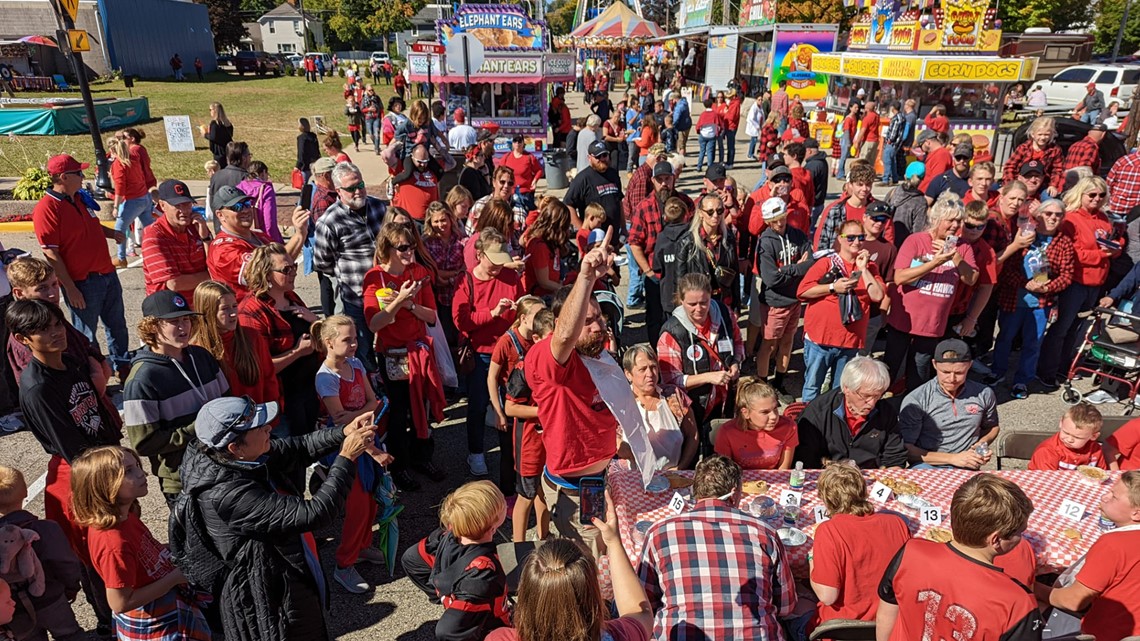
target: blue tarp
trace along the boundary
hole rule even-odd
[[[83,134],[89,131],[85,109],[82,104],[53,108],[8,108],[0,109],[0,134],[35,135],[64,135]],[[101,130],[116,129],[150,119],[148,100],[144,97],[96,102],[95,109]]]

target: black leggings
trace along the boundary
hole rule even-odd
[[[408,381],[388,381],[385,367],[380,368],[389,402],[386,443],[388,451],[395,459],[391,466],[393,472],[404,470],[411,466],[423,465],[431,461],[434,449],[434,443],[429,430],[429,436],[425,439],[417,438],[411,412],[410,386]]]

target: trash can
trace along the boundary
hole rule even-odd
[[[547,185],[547,189],[566,189],[569,185],[567,174],[569,163],[569,156],[565,149],[557,148],[552,148],[544,152],[545,176]]]

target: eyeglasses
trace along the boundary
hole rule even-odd
[[[1065,216],[1063,211],[1043,210],[1038,213],[1039,216],[1044,216],[1061,217]]]
[[[708,209],[702,209],[701,211],[706,214],[715,215],[722,215],[726,213],[726,208],[720,207],[722,208]]]
[[[277,269],[272,269],[271,271],[282,274],[287,275],[295,275],[298,271],[297,265],[290,264],[285,267]]]
[[[399,253],[405,253],[409,252],[413,250],[415,246],[410,244],[404,244],[398,245],[392,248]]]
[[[871,220],[877,223],[883,223],[887,221],[891,220],[892,217],[888,215],[875,215],[870,217]]]
[[[850,234],[847,235],[841,235],[842,238],[849,242],[862,242],[866,240],[866,234],[856,234],[858,235]]]
[[[338,189],[347,192],[353,192],[362,191],[366,189],[366,182],[362,181],[354,185],[348,186],[343,186]]]
[[[1091,198],[1102,199],[1106,197],[1106,192],[1090,192],[1085,195]]]
[[[986,223],[974,224],[968,223],[964,223],[964,229],[972,231],[978,231],[982,230],[986,227]]]

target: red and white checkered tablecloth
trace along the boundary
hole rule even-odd
[[[1113,473],[1108,480],[1095,487],[1082,480],[1075,471],[998,471],[992,473],[1005,477],[1020,486],[1033,502],[1034,507],[1025,536],[1037,555],[1039,573],[1058,572],[1074,563],[1100,535],[1099,501],[1119,475]],[[660,521],[674,514],[668,506],[675,489],[653,494],[643,491],[639,473],[617,463],[610,467],[608,478],[609,490],[618,516],[622,541],[636,568],[645,538],[635,526],[638,521]],[[912,481],[922,488],[920,497],[943,509],[943,527],[950,527],[950,503],[955,490],[977,472],[962,470],[889,470],[864,470],[869,486],[875,481],[887,477]],[[807,470],[800,515],[796,526],[810,536],[806,545],[788,548],[794,574],[801,579],[808,576],[807,557],[812,545],[815,526],[813,508],[821,504],[816,493],[816,483],[820,470]],[[740,507],[747,511],[749,505],[760,496],[769,496],[778,502],[780,492],[789,489],[789,471],[745,471],[744,480],[764,480],[769,484],[765,495],[745,495]],[[914,536],[924,536],[929,527],[921,525],[918,514],[902,505],[893,495],[883,509],[897,512],[906,519]],[[1058,511],[1064,498],[1085,506],[1084,515],[1078,523],[1059,515]],[[1081,532],[1080,540],[1070,540],[1060,533],[1066,527],[1074,527]],[[782,522],[773,521],[774,527],[783,527]],[[690,477],[693,472],[681,472]]]

